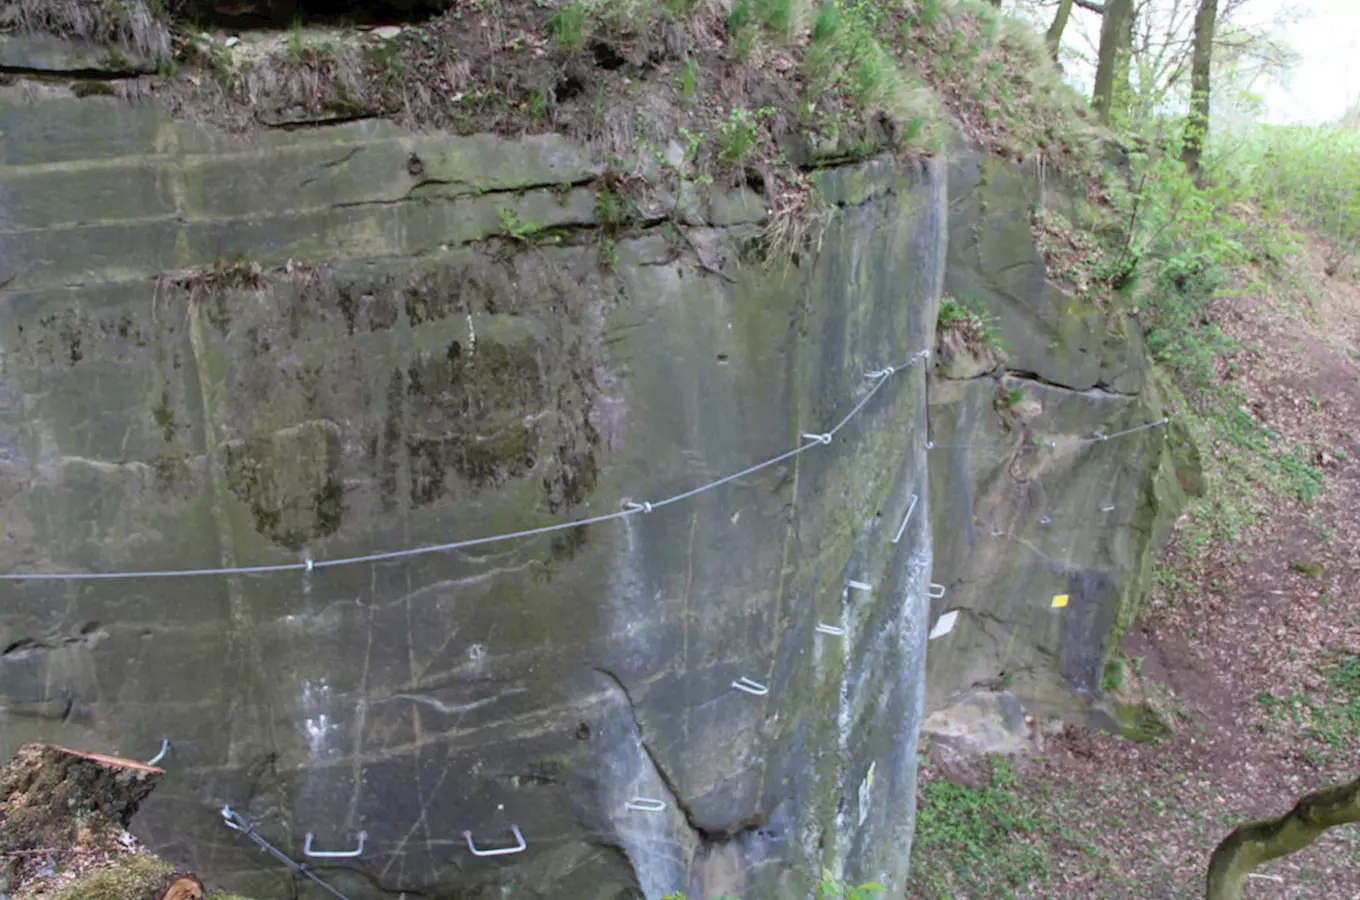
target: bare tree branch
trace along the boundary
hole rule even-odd
[[[1330,827],[1360,821],[1360,777],[1348,783],[1319,790],[1302,797],[1288,813],[1275,819],[1252,822],[1240,825],[1222,841],[1211,856],[1206,879],[1206,900],[1238,900],[1249,873],[1263,862],[1299,851]]]

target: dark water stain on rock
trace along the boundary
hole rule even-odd
[[[310,540],[331,535],[339,529],[347,512],[340,472],[341,441],[339,427],[330,421],[313,420],[266,435],[230,443],[226,447],[227,485],[235,496],[250,507],[257,530],[290,550],[299,550]]]
[[[564,562],[572,560],[588,541],[588,529],[584,526],[579,526],[557,533],[553,538],[551,544],[552,557],[555,561]]]
[[[420,507],[443,495],[450,470],[475,488],[498,486],[529,471],[537,462],[538,433],[531,417],[543,403],[540,367],[531,346],[484,341],[474,350],[465,351],[457,340],[451,342],[442,355],[424,354],[407,370],[406,390],[410,421],[419,429],[405,439],[412,474],[411,501]]]
[[[168,443],[172,442],[179,427],[170,404],[169,392],[163,390],[159,402],[151,411],[156,424],[160,428],[164,440]]]

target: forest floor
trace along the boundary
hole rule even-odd
[[[1181,520],[1162,558],[1156,591],[1121,648],[1127,674],[1165,698],[1175,733],[1154,742],[1140,742],[1069,727],[1025,760],[979,762],[972,784],[927,762],[922,770],[921,803],[949,825],[918,838],[909,898],[1138,898],[1144,900],[1203,897],[1206,863],[1216,844],[1240,822],[1283,815],[1305,792],[1356,777],[1360,748],[1360,443],[1360,283],[1353,274],[1327,277],[1323,246],[1307,238],[1281,271],[1212,304],[1209,318],[1241,347],[1218,365],[1227,407],[1204,421],[1210,490]],[[1246,898],[1360,899],[1360,827],[1333,829],[1301,852],[1263,865],[1251,876]]]

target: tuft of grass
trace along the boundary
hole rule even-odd
[[[661,7],[663,17],[671,21],[682,21],[694,14],[703,0],[662,0]]]
[[[839,28],[840,13],[839,6],[833,3],[823,4],[819,9],[817,16],[811,31],[810,37],[812,44],[821,44],[833,39]]]
[[[119,56],[139,57],[160,67],[171,63],[174,55],[169,17],[162,4],[135,0],[120,0],[116,2],[90,2],[86,0],[11,0],[0,6],[0,32],[11,29],[28,33],[44,33],[74,38],[110,48]]]
[[[941,299],[936,325],[937,333],[946,330],[956,330],[961,332],[967,342],[980,346],[989,346],[998,350],[1005,350],[1005,342],[996,328],[994,318],[987,315],[980,302],[970,298],[960,300],[945,294]]]
[[[696,62],[692,59],[687,59],[681,70],[680,76],[681,98],[683,104],[689,105],[693,99],[696,90],[697,68]]]
[[[769,112],[765,110],[753,112],[735,106],[726,119],[718,122],[715,131],[717,154],[717,161],[720,166],[737,166],[745,161],[757,143],[759,127],[758,120]]]
[[[525,240],[531,235],[541,230],[539,225],[533,222],[521,222],[514,210],[506,207],[498,207],[497,212],[503,235],[519,242]]]
[[[548,25],[550,33],[558,46],[568,50],[578,49],[584,42],[589,28],[591,11],[587,4],[578,0],[561,8],[550,17]]]

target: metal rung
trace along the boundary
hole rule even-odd
[[[892,540],[893,545],[898,543],[903,535],[917,503],[918,499],[917,494],[912,494],[908,509],[900,526],[898,531]]]
[[[863,590],[867,591],[872,590],[872,585],[864,582],[853,580],[847,581],[847,586],[854,589]]]
[[[815,628],[817,632],[833,636],[844,636],[846,633],[844,628],[828,625],[820,622]]]
[[[746,677],[742,677],[737,681],[732,682],[732,686],[737,689],[758,696],[763,696],[768,694],[768,687],[752,680]]]
[[[320,858],[353,858],[362,855],[366,839],[366,832],[360,831],[357,836],[358,844],[357,849],[345,851],[317,851],[312,849],[313,833],[306,832],[303,851],[305,856]]]
[[[928,591],[928,596],[934,599],[938,599],[944,597],[946,592],[945,586],[934,583],[930,583]]]
[[[666,807],[666,803],[658,799],[639,797],[634,797],[625,803],[625,808],[631,810],[654,812],[658,812],[663,811]]]
[[[527,844],[520,831],[516,825],[512,825],[512,830],[517,842],[517,846],[484,850],[475,847],[471,831],[463,831],[468,848],[473,855],[481,857],[515,854],[526,850]]]

